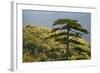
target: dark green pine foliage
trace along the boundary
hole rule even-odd
[[[74,50],[79,52],[83,52],[85,51],[81,49],[83,48],[78,47],[78,45],[83,45],[85,44],[80,41],[78,41],[78,38],[84,38],[81,36],[85,36],[84,35],[89,33],[86,29],[81,26],[81,24],[79,24],[77,20],[67,19],[59,19],[55,21],[53,25],[53,26],[57,26],[51,31],[54,33],[56,33],[56,34],[51,35],[50,37],[55,37],[56,39],[55,40],[67,45],[66,50],[66,55],[65,53],[66,59],[67,60],[71,60],[72,54]],[[74,45],[73,48],[70,48],[70,44],[73,44]],[[58,33],[55,32],[60,32]]]

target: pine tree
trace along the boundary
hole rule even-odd
[[[89,33],[86,29],[81,26],[81,24],[79,24],[77,20],[67,19],[59,19],[55,21],[53,25],[53,26],[57,26],[51,31],[54,33],[58,31],[60,32],[50,36],[51,37],[55,37],[56,39],[56,41],[58,41],[62,43],[67,45],[66,50],[66,55],[65,55],[67,60],[70,60],[71,58],[71,50],[72,50],[69,45],[71,44],[69,43],[73,43],[75,45],[83,45],[85,44],[77,40],[77,38],[82,38],[82,37],[84,34],[88,34]],[[76,50],[79,49],[77,50],[81,51],[83,50],[79,50],[82,48],[77,48],[74,46],[73,48],[76,48]],[[73,37],[71,38],[69,37]],[[74,37],[74,40],[73,38]]]

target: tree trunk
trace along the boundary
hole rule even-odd
[[[69,60],[70,60],[70,54],[69,43],[69,34],[70,28],[67,28],[67,43],[66,54],[66,59]]]

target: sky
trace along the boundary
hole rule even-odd
[[[52,24],[53,24],[54,21],[60,18],[64,18],[68,19],[66,18],[71,19],[78,20],[78,21],[82,26],[82,27],[86,29],[90,32],[91,30],[91,14],[90,13],[86,13],[80,12],[82,13],[78,12],[63,12],[57,11],[59,12],[53,11],[42,11],[36,10],[38,11],[34,10],[23,10],[22,16],[23,14],[22,18],[23,16],[23,26],[30,24],[37,26],[39,26],[53,28]],[[86,37],[86,41],[87,39],[90,43],[91,38],[90,35],[90,33],[84,37]]]

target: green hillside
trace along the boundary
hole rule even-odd
[[[54,34],[58,34],[60,32],[58,31],[54,33],[52,33],[52,29],[45,27],[41,27],[29,25],[28,25],[24,27],[23,28],[23,62],[34,62],[49,61],[56,61],[67,60],[66,55],[67,45],[61,42],[56,40],[57,38],[58,37],[50,37]],[[83,60],[90,59],[91,57],[91,52],[90,45],[87,41],[82,38],[77,38],[77,42],[78,41],[83,43],[83,45],[76,45],[72,43],[69,44],[69,48],[71,49],[70,60]],[[76,41],[76,38],[72,36],[72,37],[69,38],[74,38]],[[59,38],[60,38],[64,37],[62,36],[60,37]]]

